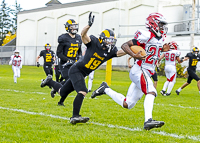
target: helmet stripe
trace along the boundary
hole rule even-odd
[[[103,32],[105,35],[105,36],[109,38],[110,36],[110,32],[108,30],[104,30]]]
[[[70,18],[67,22],[70,24],[72,24],[72,20]]]

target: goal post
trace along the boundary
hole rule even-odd
[[[106,68],[106,81],[109,87],[111,85],[111,81],[112,69],[112,59],[111,59],[107,61]]]

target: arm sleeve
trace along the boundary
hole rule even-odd
[[[63,52],[64,44],[61,36],[59,36],[58,41],[59,44],[57,48],[57,53],[56,53],[59,58],[63,61],[67,62],[68,58],[64,55],[63,56]]]

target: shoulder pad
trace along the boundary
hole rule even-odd
[[[67,35],[63,34],[59,36],[58,39],[58,43],[60,43],[64,42],[64,40],[66,36]]]
[[[140,29],[139,30],[138,29],[134,35],[134,39],[138,40],[140,43],[145,43],[149,40],[151,36],[151,32],[149,31],[144,30]]]

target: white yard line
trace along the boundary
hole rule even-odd
[[[12,111],[24,113],[34,115],[38,115],[45,116],[53,118],[66,120],[70,120],[69,118],[63,117],[57,115],[47,114],[41,112],[39,113],[35,112],[27,111],[20,109],[15,109],[3,107],[0,107],[0,109]],[[187,139],[187,138],[192,140],[199,141],[200,141],[200,135],[196,136],[187,136],[179,135],[171,133],[167,133],[163,131],[158,132],[154,131],[151,131],[152,133],[161,135],[165,136],[169,136],[174,138],[183,139]],[[90,123],[101,126],[103,126],[111,128],[117,128],[126,130],[131,131],[141,131],[144,129],[136,128],[132,128],[121,126],[109,124],[105,124],[94,122],[88,122]]]
[[[165,105],[167,104],[154,103],[154,105],[163,106],[168,106],[180,108],[191,109],[195,109],[199,110],[200,108],[200,107],[189,107],[191,106],[186,107],[181,105],[175,105],[171,104]],[[40,94],[49,94],[51,93],[37,92],[28,92],[16,90],[10,89],[0,89],[0,90],[5,91],[16,92],[25,93]],[[87,96],[84,98],[90,99],[92,98],[89,97],[91,96]],[[67,97],[76,97],[74,95],[70,95]],[[98,98],[94,98],[96,99],[92,99],[92,100],[98,100]],[[108,100],[113,101],[112,99],[108,99]],[[139,104],[138,102],[137,104]]]
[[[0,90],[5,91],[18,92],[22,93],[26,93],[39,94],[46,94],[48,93],[38,92],[28,92],[16,90],[8,89],[0,89]]]

